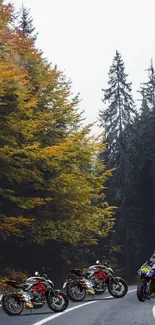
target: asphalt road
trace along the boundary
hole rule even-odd
[[[32,311],[32,313],[29,311],[24,311],[20,316],[12,317],[9,316],[4,313],[0,306],[0,325],[41,325],[45,324],[50,325],[155,325],[155,297],[145,302],[139,302],[136,296],[136,287],[131,286],[127,295],[123,298],[117,299],[111,298],[107,292],[100,296],[95,296],[94,300],[92,297],[86,298],[82,303],[76,303],[70,302],[68,307],[65,312],[61,313],[54,313],[46,307],[39,310]]]

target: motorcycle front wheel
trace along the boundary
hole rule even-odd
[[[24,303],[18,298],[16,294],[4,294],[2,298],[2,308],[5,313],[10,316],[16,316],[21,314],[24,308]]]
[[[141,280],[138,284],[137,289],[137,296],[138,300],[142,302],[146,301],[149,295],[147,291],[146,290],[146,284],[144,280],[142,282]]]
[[[77,281],[71,281],[71,282],[67,284],[66,291],[68,296],[71,301],[80,301],[84,300],[84,299],[86,295],[86,289],[82,287],[82,285]]]
[[[128,289],[128,286],[125,280],[123,279],[119,279],[119,281],[117,283],[113,282],[108,285],[108,290],[111,295],[116,298],[120,298],[124,297],[127,293]]]
[[[59,291],[55,291],[55,295],[50,295],[47,299],[47,303],[49,308],[55,312],[61,312],[63,311],[68,307],[69,301],[66,295],[63,291],[57,290]]]

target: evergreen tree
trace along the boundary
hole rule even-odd
[[[128,186],[130,170],[129,150],[131,143],[131,138],[133,131],[133,124],[136,116],[136,112],[131,92],[131,84],[127,80],[127,75],[125,72],[125,68],[124,63],[119,52],[117,50],[113,62],[110,68],[109,73],[108,89],[103,89],[104,95],[103,101],[106,105],[106,108],[99,113],[100,125],[104,128],[105,134],[105,140],[107,144],[107,165],[111,168],[115,168],[112,179],[108,183],[108,188],[107,195],[109,203],[117,206],[118,207],[115,231],[113,235],[113,239],[115,243],[121,245],[124,252],[126,271],[129,266],[129,243],[130,239],[129,230],[129,219],[127,207],[128,193]]]
[[[153,60],[151,60],[151,62],[150,66],[148,70],[148,81],[144,83],[142,83],[141,88],[141,90],[143,101],[145,100],[150,111],[154,110],[155,108],[155,73],[153,64]],[[142,107],[143,109],[143,106]]]
[[[107,141],[108,151],[108,158],[109,164],[111,163],[113,167],[118,167],[120,164],[121,156],[124,155],[127,148],[129,130],[129,126],[131,126],[134,120],[136,113],[133,100],[131,93],[131,83],[127,82],[127,75],[125,71],[124,63],[118,51],[117,50],[114,58],[113,63],[109,71],[109,79],[108,83],[109,87],[107,89],[103,89],[104,97],[103,101],[106,105],[105,109],[101,110],[99,114],[100,126],[104,128],[105,134],[105,141]]]
[[[155,159],[155,149],[154,142],[155,132],[154,134],[155,127],[154,104],[154,68],[151,60],[151,66],[148,70],[148,81],[141,84],[141,88],[140,92],[142,97],[141,101],[140,114],[136,119],[133,126],[134,130],[132,134],[129,149],[129,161],[133,161],[129,169],[128,194],[125,205],[127,211],[129,211],[128,216],[128,228],[130,240],[130,263],[134,266],[132,272],[133,277],[141,262],[142,263],[150,255],[150,251],[153,251],[154,247],[154,243],[153,241],[155,229],[154,201],[155,189],[155,167],[154,163]],[[147,246],[144,239],[147,238]]]
[[[140,111],[141,113],[138,123],[137,128],[138,132],[136,141],[137,145],[137,156],[139,153],[139,180],[136,179],[140,185],[139,191],[141,199],[141,218],[140,222],[141,226],[141,231],[140,235],[139,242],[141,242],[141,247],[140,254],[145,252],[145,256],[146,255],[150,254],[150,249],[154,250],[154,244],[151,239],[154,237],[155,227],[155,213],[154,215],[155,207],[154,203],[155,189],[155,163],[154,165],[155,157],[155,146],[154,142],[155,134],[155,76],[154,68],[152,59],[150,66],[148,70],[148,81],[141,84],[141,89],[142,103]],[[146,247],[143,242],[143,238],[147,236],[148,240],[148,246]]]
[[[24,35],[29,38],[33,40],[34,42],[37,38],[37,33],[33,33],[35,32],[35,27],[33,27],[33,19],[30,15],[30,9],[27,9],[23,4],[22,7],[19,13],[19,17],[18,28],[23,34]]]

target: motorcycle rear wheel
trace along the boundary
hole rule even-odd
[[[148,299],[148,295],[149,295],[146,291],[146,287],[144,279],[142,282],[141,280],[138,284],[137,289],[137,297],[139,301],[144,302]]]
[[[61,312],[63,311],[68,307],[69,301],[66,295],[63,291],[56,291],[55,294],[55,296],[49,296],[47,299],[47,303],[49,308],[55,312]]]
[[[82,287],[82,285],[77,281],[71,281],[71,282],[67,284],[66,291],[68,296],[70,300],[75,302],[76,301],[80,301],[84,300],[84,299],[86,295],[86,289]]]
[[[125,280],[124,279],[120,279],[118,282],[118,284],[117,284],[114,282],[108,285],[108,290],[111,295],[115,298],[120,298],[124,297],[127,293],[128,289],[128,286]],[[120,287],[121,285],[122,287],[122,288]],[[120,290],[121,289],[123,290]]]
[[[18,298],[16,294],[4,294],[2,298],[2,308],[5,313],[10,316],[16,316],[21,314],[24,308],[24,303]]]

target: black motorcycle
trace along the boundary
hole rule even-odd
[[[2,297],[2,305],[3,311],[7,314],[11,316],[16,316],[22,313],[23,309],[37,309],[43,307],[47,301],[48,307],[55,312],[62,312],[67,308],[69,301],[66,295],[63,291],[59,290],[55,290],[53,282],[49,279],[46,274],[39,275],[39,273],[35,271],[35,276],[27,279],[24,283],[20,283],[14,280],[9,280],[5,282],[8,285],[17,290],[13,293],[4,293]]]
[[[109,268],[104,264],[102,264],[98,261],[96,261],[96,265],[94,265],[88,268],[87,272],[83,272],[82,270],[78,269],[71,269],[69,272],[75,276],[77,276],[75,280],[71,278],[64,282],[63,288],[66,289],[66,292],[70,300],[75,301],[81,301],[85,298],[86,294],[91,295],[100,294],[104,293],[107,288],[109,292],[113,297],[118,298],[125,296],[128,290],[128,286],[125,280],[120,277],[115,277],[113,269]]]

